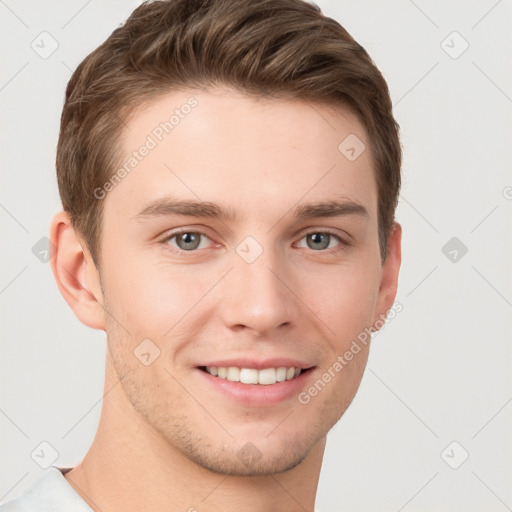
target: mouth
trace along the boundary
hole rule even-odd
[[[296,379],[301,375],[310,371],[313,367],[309,368],[289,367],[282,366],[278,367],[269,367],[260,369],[231,366],[200,366],[199,369],[208,374],[219,379],[224,379],[231,382],[235,382],[250,385],[268,386]]]

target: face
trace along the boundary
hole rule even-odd
[[[355,160],[347,158],[337,147],[352,133],[369,148],[365,129],[349,110],[294,100],[256,100],[233,90],[177,91],[153,100],[129,120],[121,143],[129,172],[119,173],[103,200],[100,276],[106,310],[106,331],[113,368],[121,380],[126,402],[118,406],[134,409],[137,420],[154,431],[159,439],[194,462],[216,472],[243,475],[269,474],[284,471],[300,463],[344,413],[357,391],[368,356],[367,343],[348,361],[344,356],[358,336],[391,306],[392,297],[383,293],[384,272],[378,246],[377,193],[370,151],[366,149]]]

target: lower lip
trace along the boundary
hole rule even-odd
[[[306,382],[310,377],[313,372],[313,367],[303,372],[297,377],[290,380],[267,385],[251,384],[246,384],[239,382],[235,382],[225,379],[213,376],[207,372],[196,367],[196,370],[208,385],[228,397],[244,405],[256,407],[262,407],[275,405],[295,397],[304,389]]]

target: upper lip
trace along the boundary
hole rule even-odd
[[[281,357],[269,359],[259,360],[248,358],[238,358],[218,360],[211,361],[198,365],[198,367],[232,367],[256,369],[287,367],[293,367],[301,369],[307,369],[312,367],[312,365],[300,360],[286,357]]]

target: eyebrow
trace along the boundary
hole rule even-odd
[[[218,219],[222,221],[234,221],[238,217],[234,209],[225,209],[216,203],[190,200],[181,200],[169,197],[165,197],[155,201],[147,206],[132,218],[136,220],[143,220],[174,215],[178,215]],[[293,217],[299,220],[305,220],[313,218],[326,217],[348,216],[353,215],[365,217],[369,216],[367,209],[362,205],[353,201],[343,199],[303,204],[293,208]]]
[[[363,205],[349,200],[337,201],[333,200],[333,201],[320,202],[316,203],[307,203],[297,207],[294,212],[294,217],[303,220],[320,217],[329,217],[353,215],[365,217],[369,216],[367,209]]]
[[[143,220],[149,218],[176,215],[180,215],[196,217],[204,217],[231,221],[235,220],[237,214],[232,210],[227,210],[214,203],[208,202],[189,200],[181,200],[170,197],[165,197],[155,201],[147,206],[134,217],[137,220]]]

